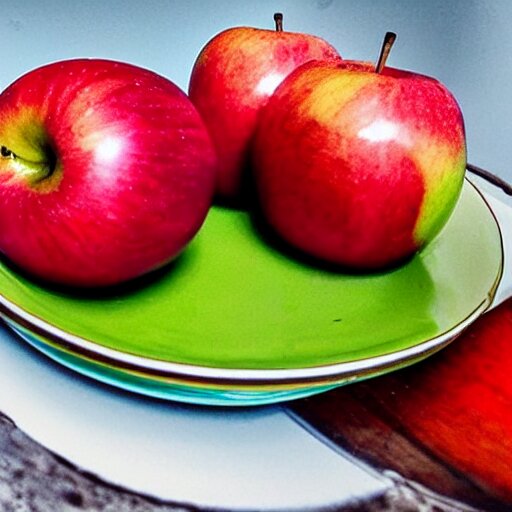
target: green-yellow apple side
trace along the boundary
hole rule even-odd
[[[209,128],[219,159],[216,190],[217,197],[229,202],[240,203],[247,164],[250,160],[249,151],[259,112],[280,82],[298,66],[310,60],[340,59],[338,52],[324,40],[313,35],[283,31],[278,23],[275,30],[240,27],[228,29],[213,37],[200,52],[193,67],[189,87],[189,96]]]
[[[373,64],[344,61],[340,63],[311,62],[299,67],[279,86],[261,114],[256,134],[253,153],[255,180],[263,214],[272,228],[293,246],[316,258],[351,268],[377,269],[396,264],[411,255],[435,237],[447,221],[458,199],[463,183],[466,161],[465,131],[462,114],[452,94],[436,80],[422,75],[386,67],[378,74]]]

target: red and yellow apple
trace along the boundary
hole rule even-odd
[[[253,157],[255,181],[262,212],[269,225],[288,243],[313,257],[349,268],[378,269],[396,264],[413,254],[436,236],[447,221],[458,199],[462,187],[466,161],[465,129],[460,108],[451,93],[437,80],[416,73],[385,67],[378,73],[372,63],[343,61],[339,62],[311,62],[299,67],[282,82],[261,112],[254,141]]]
[[[165,264],[177,256],[200,228],[210,206],[214,190],[216,158],[213,146],[205,125],[188,97],[171,82],[155,73],[129,64],[103,60],[78,59],[53,63],[31,71],[14,82],[0,96],[0,251],[21,268],[45,280],[76,286],[98,286],[115,284],[141,275]]]
[[[277,14],[276,31],[246,27],[238,27],[225,30],[211,39],[201,51],[193,67],[189,87],[189,96],[200,112],[210,131],[218,154],[219,164],[216,192],[218,197],[231,202],[239,202],[250,151],[250,145],[260,110],[282,80],[299,65],[314,59],[340,59],[337,51],[323,39],[312,35],[282,31]]]

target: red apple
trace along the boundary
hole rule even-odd
[[[462,187],[466,161],[465,133],[461,112],[453,96],[437,80],[410,72],[385,67],[380,73],[371,63],[344,61],[340,63],[309,62],[289,75],[277,89],[261,113],[254,144],[255,181],[263,214],[271,227],[290,244],[313,257],[350,268],[377,269],[396,264],[422,247],[436,236],[451,214]]]
[[[0,251],[21,268],[45,280],[79,286],[110,285],[136,277],[163,265],[177,256],[200,228],[211,202],[215,178],[215,154],[207,129],[188,97],[171,82],[155,73],[129,64],[103,60],[77,59],[50,64],[29,72],[10,85],[0,96]]]
[[[340,59],[337,51],[323,39],[311,35],[281,31],[280,15],[276,14],[276,30],[269,30],[245,27],[232,28],[222,32],[209,41],[199,54],[192,71],[189,87],[189,96],[198,109],[209,128],[219,157],[219,166],[216,191],[219,197],[236,202],[240,200],[244,170],[249,160],[249,148],[256,124],[259,111],[282,80],[299,65],[314,59]]]

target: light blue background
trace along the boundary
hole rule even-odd
[[[282,11],[285,16],[285,29],[313,33],[330,41],[345,58],[375,60],[385,30],[398,32],[398,38],[388,64],[394,67],[401,67],[437,77],[455,94],[464,112],[467,132],[469,161],[492,171],[512,182],[512,166],[508,166],[512,142],[512,105],[511,96],[512,66],[512,3],[508,0],[438,0],[424,1],[390,0],[285,0],[279,1],[207,0],[93,0],[85,1],[61,0],[0,0],[0,85],[2,89],[23,73],[44,63],[71,57],[104,57],[127,61],[152,69],[168,77],[185,90],[194,60],[201,47],[216,33],[228,27],[243,25],[273,28],[273,12]]]

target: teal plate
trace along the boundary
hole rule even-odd
[[[424,250],[402,266],[379,274],[348,274],[301,261],[272,243],[257,229],[248,213],[214,207],[197,237],[176,262],[157,273],[130,286],[101,292],[77,293],[40,285],[0,263],[0,312],[17,333],[48,356],[77,371],[113,385],[152,396],[202,404],[239,405],[261,404],[301,397],[411,364],[442,348],[489,307],[503,271],[503,245],[499,226],[489,206],[476,188],[466,181],[459,203],[443,232]]]

